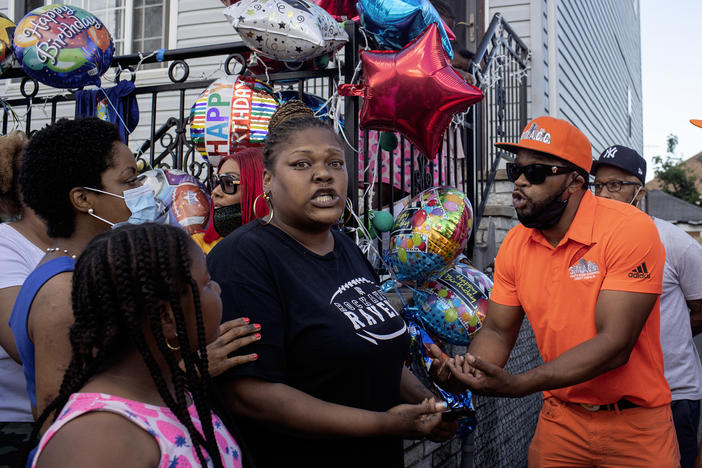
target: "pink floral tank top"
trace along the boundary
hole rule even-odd
[[[52,437],[67,423],[79,416],[92,411],[105,411],[115,413],[123,416],[153,436],[158,443],[161,453],[159,468],[188,468],[201,466],[195,449],[187,429],[167,407],[156,406],[101,393],[76,393],[71,395],[59,416],[43,436],[39,444],[39,449],[33,459],[32,467],[36,466],[39,455]],[[215,436],[224,468],[241,468],[242,464],[240,448],[218,417],[212,412],[212,419]],[[202,429],[199,417],[193,404],[188,409],[194,426],[202,434]],[[207,466],[213,466],[206,452],[202,452],[208,462]]]

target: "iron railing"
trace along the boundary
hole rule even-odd
[[[526,122],[526,75],[529,53],[527,48],[498,13],[492,21],[475,57],[472,70],[486,98],[456,118],[447,131],[437,157],[430,161],[399,135],[396,150],[386,151],[377,143],[382,133],[375,131],[360,132],[358,128],[360,97],[340,98],[344,119],[344,131],[349,181],[349,197],[357,212],[368,214],[369,210],[386,208],[431,186],[446,185],[457,187],[466,193],[474,206],[474,228],[478,228],[500,158],[492,145],[495,140],[516,138]],[[136,156],[143,165],[151,167],[164,166],[183,170],[206,181],[212,168],[204,162],[191,143],[188,130],[189,111],[197,92],[205,89],[215,77],[190,79],[190,60],[206,57],[220,57],[225,73],[240,72],[244,61],[242,56],[250,51],[241,41],[223,44],[179,49],[150,55],[134,54],[115,57],[112,64],[115,80],[134,79],[136,65],[169,61],[168,82],[154,85],[137,85],[133,93],[139,98],[142,115],[149,113],[148,125],[141,121],[143,142],[131,141]],[[72,117],[76,93],[57,90],[55,94],[40,95],[40,84],[25,75],[18,67],[4,73],[2,80],[21,79],[21,96],[0,100],[3,105],[1,128],[3,134],[8,132],[12,119],[11,108],[23,111],[21,126],[28,133],[61,117]],[[359,61],[359,48],[366,45],[356,23],[346,25],[350,40],[337,55],[343,65],[320,70],[294,69],[258,77],[267,80],[277,89],[291,88],[328,99],[340,84],[351,82]],[[163,115],[162,104],[166,98],[176,98],[177,104],[170,115]],[[43,118],[35,118],[37,107],[43,112]]]
[[[475,157],[468,167],[469,172],[467,177],[474,185],[466,191],[476,207],[474,225],[476,229],[480,224],[497,171],[502,157],[509,159],[509,154],[494,147],[496,141],[517,141],[527,122],[527,75],[530,69],[530,50],[506,21],[498,12],[493,18],[477,50],[472,66],[472,71],[486,98],[475,107],[473,115],[474,130],[472,141],[475,149],[471,152]]]

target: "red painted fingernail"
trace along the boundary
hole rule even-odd
[[[261,325],[259,324],[254,324],[254,328],[257,329],[261,329]]]
[[[258,333],[257,332],[254,336],[257,338],[255,339],[260,339],[261,337],[262,336]]]
[[[244,321],[246,321],[244,322],[248,324],[250,321],[250,319],[246,317],[243,318]]]
[[[253,355],[254,359],[258,359],[258,354],[255,354]]]

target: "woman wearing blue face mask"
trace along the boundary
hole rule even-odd
[[[68,333],[73,320],[70,292],[75,259],[91,239],[112,226],[99,218],[109,219],[111,223],[126,221],[132,214],[123,199],[86,189],[88,187],[113,194],[120,194],[138,187],[136,161],[128,147],[122,143],[119,133],[113,125],[96,118],[61,120],[35,133],[26,148],[19,180],[24,202],[45,221],[52,245],[38,266],[26,279],[17,297],[10,319],[10,323],[23,367],[27,389],[35,416],[55,397],[71,355]]]
[[[122,143],[119,133],[113,125],[96,118],[72,120],[63,119],[33,134],[27,146],[20,174],[20,184],[24,202],[46,222],[48,233],[53,243],[38,266],[26,279],[17,297],[10,319],[10,323],[21,360],[34,415],[40,414],[56,396],[71,356],[69,329],[73,322],[70,292],[75,259],[96,235],[128,220],[135,223],[156,221],[160,213],[151,191],[138,182],[136,161],[128,147]],[[229,353],[256,339],[255,335],[239,338],[255,330],[241,319],[237,327],[222,325],[222,336],[207,351],[211,355],[210,374],[215,375],[240,362],[226,358]]]

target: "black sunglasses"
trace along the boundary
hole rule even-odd
[[[213,174],[210,178],[210,185],[213,190],[216,186],[221,185],[222,191],[226,194],[233,195],[237,193],[240,180],[231,175],[226,174],[219,176]]]
[[[564,174],[575,171],[574,167],[568,167],[540,164],[533,164],[522,166],[520,166],[514,163],[507,163],[506,168],[507,174],[509,179],[514,183],[523,173],[530,184],[538,185],[544,183],[546,177],[555,175]]]

